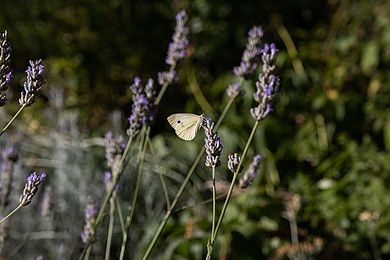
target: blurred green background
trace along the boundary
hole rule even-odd
[[[88,198],[101,199],[102,173],[105,167],[101,136],[108,130],[124,134],[131,107],[130,83],[135,76],[156,78],[157,72],[168,69],[164,61],[175,23],[175,13],[184,8],[189,15],[190,41],[187,58],[177,66],[179,81],[169,88],[160,106],[152,132],[155,151],[147,158],[143,189],[135,226],[131,233],[129,256],[138,260],[156,227],[164,208],[157,172],[163,169],[167,176],[170,192],[173,197],[202,142],[202,137],[185,144],[175,137],[165,118],[173,112],[207,113],[216,118],[227,100],[225,89],[234,79],[231,69],[238,65],[245,45],[248,31],[253,25],[262,25],[265,31],[263,41],[276,44],[280,51],[277,63],[281,80],[280,94],[276,96],[274,113],[262,123],[249,154],[262,153],[265,157],[261,172],[252,186],[234,197],[225,218],[217,245],[215,257],[221,259],[284,259],[308,256],[318,259],[385,259],[390,257],[390,47],[390,1],[359,0],[297,1],[104,1],[0,0],[0,31],[6,30],[13,49],[11,60],[15,77],[7,93],[8,103],[0,112],[3,124],[18,108],[17,101],[29,59],[43,58],[47,71],[47,85],[39,101],[23,113],[19,121],[1,142],[3,148],[13,142],[20,150],[20,158],[15,174],[15,202],[29,169],[43,169],[49,173],[48,183],[53,189],[53,210],[50,219],[36,217],[39,212],[39,199],[13,220],[3,254],[10,259],[25,256],[32,260],[41,255],[48,259],[76,259],[82,247],[78,236],[83,224],[83,208]],[[182,206],[195,205],[188,209],[175,212],[154,252],[160,259],[203,259],[210,227],[210,204],[199,203],[211,197],[205,183],[210,179],[210,173],[200,166],[181,202]],[[224,147],[224,156],[218,176],[221,188],[231,176],[226,173],[226,157],[228,153],[241,152],[253,123],[249,110],[253,103],[251,95],[258,72],[245,83],[246,94],[235,103],[220,131]],[[285,217],[295,193],[301,202],[296,215],[300,245],[296,248],[290,244],[290,227],[294,219]],[[124,203],[128,203],[132,179],[124,177],[121,193]],[[112,255],[115,260],[121,237],[118,229]],[[102,231],[102,247],[95,249],[96,260],[104,251],[104,231]],[[47,236],[36,237],[39,229]]]

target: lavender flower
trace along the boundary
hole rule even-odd
[[[255,71],[257,67],[257,63],[256,61],[261,52],[261,50],[259,46],[263,35],[263,31],[261,27],[257,26],[254,26],[248,33],[248,43],[247,43],[245,51],[243,53],[240,65],[236,67],[234,67],[233,71],[236,76],[244,77]]]
[[[241,156],[240,156],[236,153],[232,154],[229,154],[228,157],[228,168],[233,174],[236,171],[241,159]]]
[[[154,102],[156,97],[156,93],[154,89],[154,81],[151,79],[149,79],[145,87],[142,86],[140,78],[136,77],[133,84],[129,87],[133,93],[133,101],[132,110],[131,114],[129,118],[129,127],[127,130],[127,134],[132,137],[135,137],[140,131],[143,125],[147,125],[151,123],[154,119]]]
[[[105,135],[105,145],[106,157],[107,165],[112,169],[114,169],[114,165],[115,167],[117,161],[120,160],[125,148],[125,145],[123,137],[121,136],[114,138],[112,132],[108,131]]]
[[[7,31],[2,32],[4,33],[0,33],[0,106],[4,106],[6,101],[6,96],[4,92],[7,90],[8,86],[9,83],[12,78],[12,72],[10,69],[10,62],[11,48],[10,44],[7,40]]]
[[[14,148],[15,147],[8,147],[3,151],[2,156],[1,174],[0,179],[0,204],[2,208],[5,208],[8,204],[8,200],[11,189],[12,180],[14,163],[18,160],[18,155]]]
[[[188,19],[186,12],[183,10],[179,12],[178,12],[176,16],[176,24],[175,31],[172,37],[172,41],[169,45],[166,61],[167,65],[176,65],[178,61],[184,57],[186,53],[186,48],[189,42],[187,38],[189,32],[186,23]]]
[[[93,238],[95,234],[95,229],[94,231],[93,225],[99,211],[99,209],[98,205],[94,202],[89,202],[86,207],[85,212],[85,224],[83,228],[83,230],[80,235],[83,242],[86,244]]]
[[[236,82],[232,84],[229,84],[226,90],[227,94],[230,98],[234,98],[238,96],[241,92],[241,87],[239,83],[237,82]]]
[[[110,187],[112,180],[112,173],[109,171],[105,171],[104,174],[104,181],[106,189],[107,192],[110,188]],[[119,184],[116,184],[115,189],[117,192],[119,189]]]
[[[24,84],[24,92],[21,92],[21,96],[19,100],[19,104],[22,106],[29,106],[34,103],[35,98],[42,88],[45,82],[44,79],[44,66],[41,60],[31,61],[32,60],[29,61],[30,65],[26,71],[27,76],[27,80]]]
[[[158,82],[161,86],[165,85],[169,85],[172,84],[173,81],[176,80],[176,73],[173,69],[173,71],[167,71],[159,72],[158,75]]]
[[[252,161],[252,162],[248,168],[245,173],[242,177],[239,182],[239,186],[243,189],[247,188],[253,181],[255,178],[257,174],[257,171],[263,158],[261,155],[257,154],[258,155],[255,155]]]
[[[37,175],[34,171],[28,178],[21,196],[20,197],[19,201],[22,206],[26,206],[31,203],[32,199],[38,190],[39,185],[45,180],[46,174],[44,173],[39,174],[41,175]]]
[[[205,166],[208,167],[218,167],[220,164],[220,158],[223,147],[219,135],[218,137],[218,133],[213,131],[214,125],[214,123],[211,118],[207,117],[208,116],[203,116],[203,120],[202,125],[205,131],[206,138],[205,139],[205,147],[206,157]]]
[[[275,62],[278,50],[275,46],[275,44],[270,44],[272,45],[265,44],[262,50],[262,63],[263,61],[262,73],[260,73],[256,86],[257,91],[253,94],[254,100],[258,103],[258,107],[251,108],[250,112],[251,112],[253,118],[257,121],[259,121],[263,119],[272,111],[271,102],[274,95],[277,91],[280,83],[279,77],[275,75],[276,71],[276,67]]]

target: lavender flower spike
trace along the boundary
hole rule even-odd
[[[232,154],[229,154],[228,157],[228,168],[233,174],[236,171],[239,164],[241,160],[241,156],[240,156],[236,153]]]
[[[21,92],[21,96],[19,100],[19,104],[22,106],[29,106],[33,104],[35,100],[36,95],[39,93],[43,86],[45,82],[44,79],[44,71],[45,69],[42,60],[31,61],[31,60],[29,61],[30,65],[26,71],[27,76],[27,80],[24,84],[24,90],[25,91]]]
[[[94,202],[89,202],[86,207],[85,212],[85,224],[83,230],[80,235],[83,242],[86,244],[93,238],[95,234],[95,229],[94,231],[93,225],[99,211],[99,209],[98,205]]]
[[[45,180],[46,174],[44,173],[39,174],[41,175],[37,175],[34,171],[28,178],[21,196],[20,197],[19,201],[22,206],[26,206],[31,203],[32,199],[38,190],[39,185]]]
[[[271,103],[273,97],[277,91],[280,83],[280,79],[276,74],[276,67],[275,62],[278,50],[275,46],[275,44],[270,44],[272,45],[265,44],[262,50],[262,60],[263,64],[262,69],[262,73],[260,73],[258,80],[256,83],[256,91],[253,96],[255,101],[258,103],[258,107],[251,108],[250,112],[251,112],[253,118],[257,121],[264,119],[272,110]]]
[[[247,188],[253,181],[255,178],[257,174],[257,171],[260,165],[263,158],[261,155],[257,154],[258,155],[255,155],[252,161],[252,162],[239,182],[239,186],[243,189]]]
[[[245,51],[243,53],[240,65],[236,67],[234,67],[233,71],[236,76],[244,77],[255,71],[257,67],[257,61],[256,61],[258,57],[261,53],[260,45],[261,41],[261,39],[263,36],[263,30],[262,28],[258,26],[254,26],[248,33],[248,43],[247,43]]]
[[[136,77],[133,84],[129,87],[133,93],[133,102],[131,114],[129,118],[129,127],[127,130],[127,134],[131,137],[135,137],[140,131],[143,125],[148,125],[153,121],[154,117],[154,104],[156,93],[154,89],[154,81],[151,79],[149,79],[145,87],[142,86],[141,81],[138,77]]]
[[[11,48],[10,44],[7,40],[7,31],[3,31],[5,32],[0,33],[0,106],[4,106],[6,101],[6,96],[4,92],[7,90],[8,86],[9,83],[12,78],[12,72],[10,69],[10,62]]]
[[[218,167],[220,164],[220,158],[223,147],[219,135],[218,137],[218,133],[213,131],[214,125],[214,123],[211,118],[207,117],[208,116],[203,116],[203,121],[202,125],[205,131],[206,138],[205,139],[205,147],[206,157],[205,166],[210,168],[214,167]]]
[[[125,145],[124,140],[122,136],[118,136],[117,138],[114,138],[112,132],[107,132],[105,135],[105,146],[107,165],[112,169],[114,169],[114,165],[115,167],[117,161],[120,160],[125,148]]]
[[[188,37],[189,30],[188,29],[186,24],[188,19],[186,12],[184,10],[177,12],[176,19],[176,24],[175,31],[172,37],[172,41],[169,45],[166,61],[167,65],[176,65],[178,61],[184,57],[186,53],[186,48],[189,42],[187,37]]]

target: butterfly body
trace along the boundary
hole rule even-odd
[[[189,113],[176,113],[178,114],[173,114],[168,117],[167,119],[170,125],[174,128],[176,135],[180,138],[184,140],[189,141],[193,140],[196,135],[202,124],[203,119],[203,115],[197,115]]]

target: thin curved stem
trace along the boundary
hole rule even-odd
[[[8,123],[2,130],[0,133],[0,135],[1,137],[8,128],[15,120],[18,116],[23,110],[26,106],[27,105],[23,104],[13,117]]]
[[[0,219],[0,224],[2,223],[10,217],[19,210],[22,206],[22,204],[19,204],[15,209],[11,211],[8,215],[1,220]]]
[[[211,237],[215,236],[214,235],[215,229],[215,224],[216,206],[216,194],[215,177],[215,166],[213,166],[212,169],[212,226]]]
[[[105,260],[109,260],[110,256],[110,251],[112,239],[114,223],[115,215],[115,203],[116,191],[114,191],[114,193],[111,199],[110,200],[110,208],[109,223],[107,235],[106,249],[105,252]]]
[[[213,246],[219,230],[221,223],[223,219],[229,202],[232,194],[237,177],[249,149],[250,144],[254,136],[256,131],[259,124],[259,121],[255,121],[255,123],[253,127],[250,135],[246,143],[241,159],[237,168],[235,172],[234,173],[228,193],[226,198],[220,215],[217,224],[214,234],[210,241],[210,247],[211,247],[208,253],[208,257],[210,256],[213,249]]]

